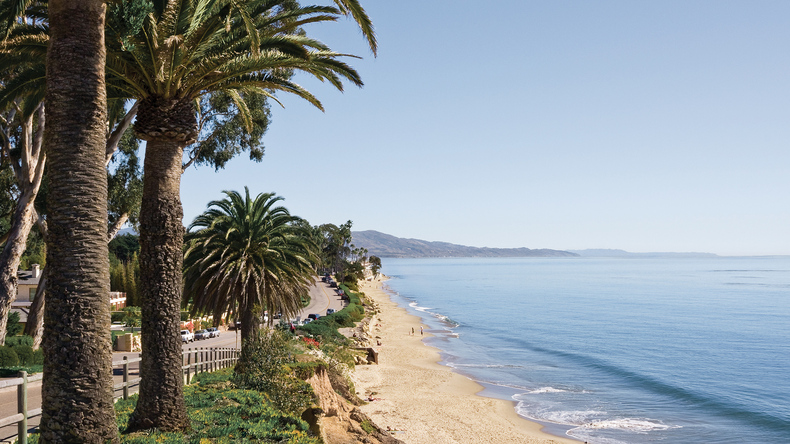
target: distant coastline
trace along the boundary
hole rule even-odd
[[[366,248],[369,255],[387,258],[429,258],[452,257],[577,257],[580,255],[568,251],[547,249],[474,247],[458,245],[445,242],[436,242],[414,239],[400,238],[373,230],[352,232],[353,243],[358,248]]]
[[[710,253],[694,252],[652,252],[636,253],[618,249],[587,249],[583,250],[572,250],[570,251],[582,257],[595,257],[618,258],[710,258],[719,257],[718,255]]]

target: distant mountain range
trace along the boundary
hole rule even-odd
[[[687,252],[655,252],[635,253],[617,249],[597,249],[571,250],[567,251],[546,249],[473,247],[441,242],[436,242],[405,238],[400,238],[373,230],[352,232],[352,241],[356,247],[367,249],[369,255],[381,257],[400,257],[404,258],[437,257],[596,257],[619,258],[704,258],[719,257],[711,253]],[[120,230],[119,235],[131,234],[137,236],[136,232],[132,227]]]
[[[701,258],[719,257],[715,254],[709,253],[690,252],[686,253],[670,252],[655,252],[635,253],[617,249],[588,249],[584,250],[572,250],[570,251],[584,257],[638,258],[692,258],[696,257]]]
[[[372,230],[352,232],[352,242],[358,248],[366,248],[369,255],[384,257],[418,258],[423,257],[575,257],[580,255],[572,252],[546,249],[512,248],[482,248],[458,245],[444,242],[434,242],[415,239],[400,238]]]

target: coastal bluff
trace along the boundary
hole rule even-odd
[[[387,258],[428,258],[453,257],[579,257],[576,253],[560,250],[520,248],[497,248],[464,246],[443,242],[437,242],[414,239],[400,238],[373,230],[352,232],[352,241],[356,247],[367,249],[369,255]]]

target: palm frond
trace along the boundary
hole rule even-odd
[[[335,4],[347,15],[351,15],[358,25],[363,34],[367,40],[370,48],[375,57],[377,54],[377,38],[371,20],[361,5],[358,0],[335,0]]]
[[[43,64],[38,64],[24,70],[6,82],[0,89],[0,110],[4,110],[11,106],[14,102],[25,98],[30,97],[38,103],[43,100],[45,88],[46,72]]]

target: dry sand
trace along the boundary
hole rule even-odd
[[[541,425],[526,420],[517,415],[512,402],[476,396],[484,387],[440,364],[440,356],[437,349],[423,344],[420,334],[420,320],[392,302],[379,281],[361,283],[360,290],[377,303],[381,311],[372,322],[371,333],[381,338],[382,346],[376,348],[379,352],[379,365],[358,365],[353,376],[357,393],[365,400],[372,392],[377,399],[360,408],[379,426],[396,430],[395,437],[410,444],[465,443],[579,443],[579,441],[557,437],[541,432]],[[412,326],[417,334],[410,335]]]

